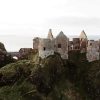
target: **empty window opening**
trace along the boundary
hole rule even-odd
[[[90,46],[92,46],[92,43],[90,43]]]
[[[80,48],[76,46],[75,49],[80,49]]]
[[[43,48],[44,52],[46,49],[44,46]]]
[[[77,49],[77,47],[74,48]]]
[[[58,44],[58,48],[61,48],[61,44]]]

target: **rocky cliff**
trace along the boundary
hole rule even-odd
[[[57,54],[50,56],[43,60],[39,58],[38,59],[38,54],[36,54],[32,57],[31,55],[31,60],[22,60],[15,63],[12,63],[5,66],[0,69],[0,100],[45,100],[100,100],[100,77],[99,79],[100,73],[100,65],[99,67],[100,61],[97,61],[90,63],[86,61],[84,61],[80,62],[79,59],[77,63],[76,63],[72,60],[64,60],[59,56],[61,55]],[[85,55],[79,55],[83,57],[83,56]],[[76,59],[75,57],[74,60]]]
[[[8,54],[3,43],[0,42],[0,68],[11,62],[12,62],[11,56]]]

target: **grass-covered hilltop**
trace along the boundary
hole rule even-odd
[[[55,53],[55,55],[50,56],[44,59],[42,59],[38,57],[38,53],[32,54],[28,57],[30,59],[26,60],[20,60],[14,63],[11,63],[1,68],[0,69],[0,100],[100,100],[100,61],[96,61],[89,63],[85,58],[85,54],[81,54],[78,52],[73,52],[69,53],[69,60],[63,60],[58,53]]]

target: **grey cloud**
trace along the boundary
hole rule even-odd
[[[63,26],[66,26],[64,25],[68,26],[72,26],[76,27],[79,26],[77,27],[82,26],[89,26],[93,27],[91,26],[96,27],[100,27],[100,18],[93,18],[79,17],[57,17],[59,18],[55,18],[49,19],[48,18],[47,23],[55,25],[55,24],[59,24]]]

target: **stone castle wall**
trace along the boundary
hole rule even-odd
[[[80,39],[78,38],[73,38],[73,50],[80,50]]]
[[[54,53],[54,44],[52,40],[48,39],[39,39],[39,44],[38,48],[39,52],[39,57],[44,58],[45,58],[50,55],[53,55]]]
[[[86,57],[87,55],[87,59],[90,63],[92,61],[99,60],[99,41],[89,40],[91,41],[88,41],[87,53]]]
[[[60,32],[60,34],[56,37],[55,42],[56,48],[56,52],[60,53],[62,58],[64,59],[68,59],[68,45],[69,39],[62,33],[64,32]]]
[[[33,39],[33,47],[34,49],[38,49],[39,43],[39,38],[37,37]]]
[[[82,31],[80,37],[78,38],[73,38],[73,41],[69,41],[69,38],[65,37],[67,36],[63,34],[65,33],[62,32],[62,30],[56,38],[53,38],[52,32],[53,31],[49,30],[48,37],[43,39],[41,38],[37,38],[33,39],[33,47],[34,49],[38,49],[39,55],[39,57],[44,58],[48,57],[50,55],[54,55],[54,52],[58,52],[61,56],[64,59],[68,59],[68,53],[71,51],[78,51],[78,52],[83,54],[84,52],[86,55],[86,57],[89,62],[97,60],[99,60],[100,58],[99,59],[100,55],[99,56],[100,52],[100,41],[94,41],[92,40],[88,41],[87,37],[84,31]]]

